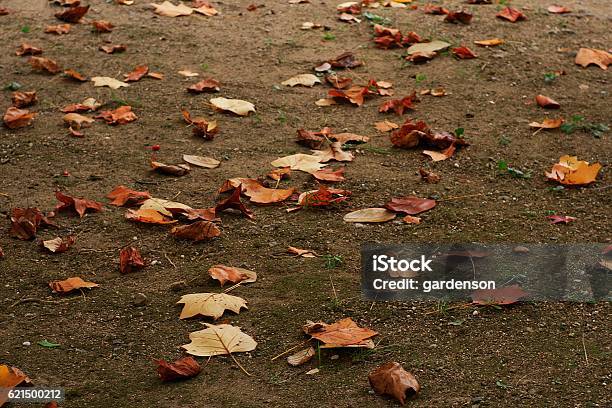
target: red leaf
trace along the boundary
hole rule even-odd
[[[131,106],[124,105],[114,110],[105,111],[101,111],[99,115],[95,117],[96,119],[100,118],[106,121],[108,125],[125,124],[137,120],[137,116],[135,114],[132,110]]]
[[[40,71],[45,71],[51,74],[56,74],[61,71],[59,65],[53,60],[47,58],[37,57],[32,56],[27,60],[33,68]]]
[[[31,124],[33,119],[37,114],[25,109],[19,109],[15,107],[9,107],[6,112],[3,118],[4,125],[10,129],[15,129],[27,126]]]
[[[463,46],[455,48],[452,49],[452,53],[456,56],[461,59],[470,59],[477,58],[477,56],[472,50],[467,47]]]
[[[56,226],[48,219],[53,215],[46,216],[37,208],[18,208],[12,208],[10,217],[11,227],[9,234],[14,237],[24,240],[29,240],[35,237],[39,226]]]
[[[411,215],[415,215],[429,210],[436,206],[436,200],[420,198],[413,196],[408,197],[392,198],[384,207],[392,211],[403,213]]]
[[[169,363],[163,360],[154,360],[157,365],[157,373],[160,379],[165,382],[191,378],[196,376],[200,373],[201,367],[193,357],[189,356],[179,359],[172,363]]]
[[[52,253],[61,253],[65,252],[74,244],[75,240],[75,236],[71,235],[64,238],[59,237],[49,240],[44,241],[40,240],[40,245],[45,248]]]
[[[526,17],[523,13],[516,9],[511,7],[507,7],[503,9],[497,14],[496,13],[496,17],[500,18],[505,19],[511,22],[515,22],[520,20],[524,20],[527,18]]]
[[[417,101],[416,91],[412,93],[412,94],[401,99],[396,99],[388,101],[382,104],[379,108],[379,112],[387,112],[392,109],[398,115],[402,115],[406,109],[413,110],[415,109],[414,102]]]
[[[145,268],[146,264],[139,251],[137,248],[131,246],[121,249],[120,254],[120,272],[123,274],[129,273],[135,270]]]
[[[188,87],[187,90],[192,93],[215,92],[220,92],[220,84],[217,80],[210,78],[201,81]]]
[[[222,234],[217,226],[213,223],[208,221],[198,221],[189,225],[173,227],[170,234],[178,238],[189,239],[195,241],[209,240]]]
[[[69,23],[78,23],[81,19],[87,12],[89,10],[89,6],[78,6],[74,7],[70,7],[62,12],[55,13],[55,17],[60,20],[65,21]]]
[[[321,181],[336,182],[345,181],[344,175],[343,177],[345,168],[343,167],[338,168],[340,169],[334,170],[327,168],[322,169],[311,173],[316,179]]]
[[[124,75],[126,82],[134,82],[139,80],[143,77],[148,73],[149,69],[147,65],[140,65],[135,67],[133,71],[129,73]]]
[[[103,204],[95,201],[82,198],[77,198],[69,196],[64,194],[59,191],[56,191],[55,196],[61,203],[56,206],[57,211],[67,210],[71,209],[77,212],[82,219],[87,210],[91,210],[95,212],[101,211]]]
[[[449,12],[443,21],[447,22],[454,23],[460,22],[464,24],[470,24],[470,23],[472,19],[473,15],[464,11],[459,11],[455,12]]]
[[[229,208],[237,209],[250,219],[254,218],[253,212],[245,206],[245,204],[241,202],[240,198],[242,187],[238,186],[239,187],[234,188],[231,194],[228,198],[224,200],[219,202],[215,207],[215,213],[222,211]]]
[[[539,106],[548,109],[558,109],[560,108],[560,104],[549,97],[542,95],[537,95],[535,99]]]
[[[127,202],[129,206],[130,205],[136,205],[147,199],[151,198],[151,194],[147,191],[141,192],[132,190],[122,185],[119,185],[109,193],[105,196],[113,201],[110,202],[111,205],[120,206],[124,206]]]
[[[562,223],[567,224],[576,220],[576,218],[575,217],[567,216],[554,215],[550,215],[545,218],[548,218],[551,222],[551,224],[557,224]]]
[[[529,294],[519,287],[519,285],[514,285],[497,289],[483,290],[477,290],[470,295],[473,304],[484,305],[507,305],[515,303],[521,298]]]

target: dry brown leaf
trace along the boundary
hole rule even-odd
[[[409,196],[407,197],[395,197],[390,200],[385,206],[389,210],[402,213],[411,215],[415,215],[429,210],[436,206],[436,200],[420,198],[413,196]]]
[[[103,20],[95,20],[97,21],[92,21],[92,24],[95,30],[96,31],[102,33],[107,33],[112,32],[112,30],[115,26],[111,23],[109,21]]]
[[[237,283],[251,283],[257,281],[257,274],[254,272],[246,269],[235,267],[231,267],[223,265],[215,265],[208,269],[209,275],[214,279],[218,280],[223,287],[226,282]]]
[[[383,120],[385,121],[375,123],[375,128],[382,133],[391,131],[400,127],[399,125],[393,122],[387,120]]]
[[[416,224],[420,224],[421,222],[421,218],[419,217],[415,217],[410,215],[406,215],[403,219],[404,222],[407,223]]]
[[[176,223],[178,220],[173,220],[170,216],[163,214],[156,210],[148,208],[141,208],[137,210],[127,210],[125,217],[127,219],[139,222],[154,224],[169,224]]]
[[[86,82],[88,79],[87,77],[74,70],[70,69],[64,71],[64,73],[68,79],[71,79],[82,82]]]
[[[312,173],[324,167],[325,165],[320,163],[321,159],[321,156],[302,154],[301,153],[280,158],[273,161],[271,165],[275,167],[289,167],[293,170],[298,170],[303,171],[308,173]]]
[[[169,1],[165,1],[161,4],[157,4],[151,3],[149,4],[155,8],[154,12],[159,15],[163,16],[174,17],[190,15],[194,12],[194,9],[183,4],[184,3],[179,3],[179,5],[175,5]]]
[[[542,95],[537,95],[535,99],[538,105],[544,108],[551,109],[558,109],[560,108],[560,104],[549,97]]]
[[[42,54],[43,50],[30,44],[26,43],[22,43],[17,49],[15,53],[15,55],[19,56],[30,55],[37,55]]]
[[[414,375],[404,370],[400,363],[394,362],[388,362],[377,368],[368,375],[369,382],[376,394],[390,396],[399,401],[401,405],[405,404],[406,400],[414,396],[420,391],[420,387]]]
[[[69,24],[62,24],[58,25],[51,25],[46,27],[44,31],[46,33],[51,33],[59,35],[65,34],[69,33],[71,29],[71,25]]]
[[[101,111],[96,118],[104,119],[109,125],[126,124],[137,120],[137,116],[135,114],[132,110],[131,106],[124,105],[114,110],[105,111]]]
[[[344,172],[345,168],[342,167],[336,170],[325,168],[311,173],[317,180],[331,182],[339,182],[345,180],[344,176]]]
[[[54,61],[48,58],[36,57],[33,56],[28,59],[28,61],[33,68],[40,71],[45,71],[51,74],[58,74],[61,70],[58,64]]]
[[[41,246],[46,249],[52,253],[61,253],[65,252],[74,244],[75,240],[75,236],[71,235],[64,238],[59,237],[49,240],[41,241]]]
[[[177,304],[185,304],[180,315],[180,319],[184,319],[200,315],[211,317],[215,320],[221,317],[226,310],[230,310],[238,314],[242,308],[248,309],[246,301],[239,297],[223,293],[198,293],[183,295]]]
[[[208,78],[198,82],[198,83],[192,85],[187,88],[188,92],[195,93],[211,92],[212,93],[220,91],[220,82],[212,78]]]
[[[289,365],[296,367],[304,364],[309,361],[313,358],[315,354],[315,350],[313,347],[309,347],[287,357],[287,361]]]
[[[11,100],[14,107],[18,108],[22,108],[30,106],[37,102],[37,98],[36,91],[32,91],[24,92],[16,91],[11,94]]]
[[[92,200],[82,198],[78,198],[70,196],[64,194],[59,191],[55,191],[55,197],[61,202],[55,208],[56,211],[70,210],[74,210],[82,218],[89,209],[95,212],[98,212],[102,210],[103,204]]]
[[[274,189],[265,187],[258,181],[254,179],[237,178],[226,181],[234,188],[241,186],[242,190],[242,193],[249,197],[251,202],[262,204],[267,204],[284,201],[292,195],[295,190],[294,188],[286,189]],[[224,192],[228,189],[222,188]]]
[[[108,87],[112,89],[117,89],[121,87],[127,87],[130,85],[124,82],[120,81],[119,81],[113,78],[107,77],[92,77],[91,79],[94,83],[95,88],[96,87],[104,87],[104,86]]]
[[[342,143],[338,142],[332,142],[326,150],[312,150],[313,155],[319,158],[320,163],[325,163],[332,160],[338,161],[342,162],[353,161],[354,156],[351,152],[343,151],[342,148]]]
[[[505,42],[501,39],[497,38],[493,38],[493,39],[484,40],[480,40],[474,41],[475,44],[488,47],[491,46],[495,46],[503,44]]]
[[[439,175],[433,172],[420,168],[419,173],[422,179],[428,183],[434,184],[439,182],[441,178]]]
[[[528,295],[519,285],[512,285],[510,286],[495,289],[483,290],[477,290],[470,295],[473,304],[489,306],[487,305],[507,305],[516,303],[522,298]]]
[[[29,240],[35,237],[39,226],[56,226],[48,219],[52,217],[52,213],[46,216],[36,207],[24,208],[16,207],[11,210],[10,216],[11,228],[9,232],[10,236],[23,240]]]
[[[197,242],[198,241],[209,240],[222,234],[221,231],[213,222],[205,221],[198,221],[189,225],[173,227],[170,234],[178,238],[189,239]]]
[[[561,126],[564,122],[564,118],[559,118],[553,119],[545,118],[541,123],[535,122],[528,123],[530,127],[532,127],[544,129],[555,129],[561,127]]]
[[[89,6],[73,6],[75,7],[70,7],[61,12],[56,13],[55,16],[57,19],[70,23],[79,23],[82,18],[87,12],[89,10]]]
[[[31,380],[20,370],[18,368],[2,364],[0,364],[0,406],[4,406],[8,399],[9,390],[13,389],[14,387],[21,386],[31,385]]]
[[[242,187],[238,186],[239,187],[233,189],[231,195],[226,199],[221,201],[214,207],[215,213],[231,208],[239,211],[250,219],[254,218],[253,212],[249,209],[242,203],[240,199]]]
[[[312,323],[304,326],[305,333],[324,343],[324,348],[344,347],[358,345],[374,336],[378,334],[377,332],[369,329],[360,327],[350,318],[346,318],[329,325],[325,323]]]
[[[133,71],[127,74],[124,74],[125,80],[127,82],[133,82],[138,81],[148,73],[149,69],[147,65],[140,65],[135,67]]]
[[[37,114],[26,109],[20,109],[13,107],[9,107],[5,113],[3,119],[4,124],[10,129],[15,129],[31,125],[33,119]]]
[[[367,208],[348,213],[343,218],[345,222],[356,223],[379,223],[386,222],[395,218],[396,214],[393,212],[385,208]]]
[[[514,23],[514,22],[527,19],[526,18],[526,17],[523,13],[516,9],[511,7],[505,7],[505,8],[500,11],[500,12],[496,14],[496,17],[507,20]]]
[[[120,254],[120,262],[119,269],[122,274],[130,273],[136,270],[144,268],[146,264],[140,253],[138,249],[132,246],[128,246],[121,249]]]
[[[598,66],[603,70],[607,70],[609,64],[612,63],[612,54],[608,52],[602,50],[587,48],[580,48],[576,56],[575,60],[575,64],[580,65],[586,68],[589,64],[594,64]]]
[[[117,206],[132,205],[140,204],[143,201],[152,197],[148,191],[135,191],[128,188],[122,185],[119,185],[106,195],[106,197],[112,200],[109,204]]]
[[[558,14],[562,14],[569,13],[572,11],[568,8],[563,6],[554,5],[550,5],[547,9],[547,10],[549,13]]]
[[[66,125],[74,129],[80,130],[83,127],[89,127],[95,120],[91,118],[81,115],[77,113],[69,113],[63,116],[63,120]]]
[[[108,54],[111,54],[124,52],[127,50],[127,46],[124,44],[110,44],[106,45],[101,45],[98,49]]]
[[[161,381],[167,382],[191,378],[196,376],[201,372],[201,368],[197,361],[192,357],[188,356],[179,359],[172,363],[169,363],[163,360],[153,360],[157,365],[157,373]]]
[[[290,246],[290,247],[287,248],[287,252],[299,256],[306,258],[314,258],[318,256],[315,251],[308,249],[303,249]]]
[[[49,283],[49,286],[54,292],[63,294],[71,292],[71,291],[83,288],[92,288],[100,286],[95,283],[85,281],[79,277],[72,277],[65,280],[59,281],[53,281]]]

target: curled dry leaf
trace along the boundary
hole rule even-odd
[[[226,310],[230,310],[238,314],[242,308],[248,309],[246,301],[239,297],[223,293],[199,293],[195,294],[188,294],[181,297],[177,304],[185,304],[180,315],[180,319],[184,319],[200,315],[211,317],[215,320],[221,317]]]
[[[571,216],[550,215],[546,217],[546,218],[550,220],[551,224],[557,224],[562,223],[567,224],[576,220],[576,218]]]
[[[415,215],[429,210],[436,206],[436,200],[420,198],[413,196],[406,197],[392,198],[384,207],[392,211],[403,213],[411,215]]]
[[[42,54],[43,50],[28,43],[22,43],[17,49],[15,53],[15,55],[19,56],[32,55],[37,55]]]
[[[570,13],[572,11],[568,8],[563,6],[554,5],[550,5],[547,9],[547,10],[549,13],[558,14]]]
[[[254,350],[257,345],[256,341],[251,337],[241,331],[239,327],[233,326],[226,324],[216,325],[205,323],[206,329],[190,333],[189,337],[192,343],[181,346],[189,354],[199,356],[206,356],[225,355],[238,352],[245,352]]]
[[[251,103],[243,100],[235,99],[229,99],[221,97],[217,98],[211,98],[210,103],[218,110],[225,111],[229,111],[234,113],[240,116],[247,116],[251,112],[255,112],[255,106]]]
[[[86,98],[83,102],[69,105],[61,109],[62,112],[67,113],[95,111],[102,105],[93,98]]]
[[[421,223],[421,219],[420,217],[416,217],[409,215],[405,215],[407,216],[403,217],[403,221],[406,223],[413,224],[419,224]]]
[[[119,269],[122,274],[130,273],[136,270],[144,268],[146,264],[140,253],[138,249],[132,246],[128,246],[121,249],[120,254],[120,262]]]
[[[312,87],[316,84],[320,84],[321,82],[319,78],[315,75],[311,74],[300,74],[289,79],[282,82],[281,85],[289,86],[293,87],[299,85],[308,87]]]
[[[96,87],[108,87],[112,89],[118,89],[122,87],[127,87],[130,85],[126,83],[109,77],[92,77],[91,79],[94,83],[95,88]]]
[[[157,373],[161,381],[167,382],[191,378],[196,376],[201,372],[201,368],[197,361],[192,356],[187,356],[174,361],[173,363],[169,363],[161,359],[154,361],[157,366]]]
[[[179,74],[186,77],[195,77],[199,76],[199,74],[191,71],[189,70],[180,70],[182,71],[178,71],[178,75]]]
[[[50,33],[60,35],[69,33],[71,29],[71,25],[69,24],[61,24],[59,25],[51,25],[46,27],[44,31],[46,33]]]
[[[357,60],[355,56],[352,52],[346,52],[334,58],[327,61],[331,68],[355,68],[364,64],[361,61]]]
[[[112,200],[109,204],[117,206],[131,205],[135,205],[139,204],[145,200],[151,198],[150,192],[146,191],[135,191],[130,189],[123,185],[119,185],[106,195],[106,197]]]
[[[216,205],[214,209],[216,213],[224,210],[229,208],[238,210],[239,211],[250,219],[254,218],[253,212],[249,209],[242,203],[240,199],[242,187],[238,186],[237,188],[234,188],[230,196],[226,199],[221,201]]]
[[[41,241],[41,246],[47,249],[50,253],[61,253],[65,252],[74,244],[75,240],[75,236],[71,235],[63,238],[59,237],[49,240]]]
[[[182,159],[186,162],[190,164],[194,165],[198,167],[208,168],[210,169],[218,167],[220,165],[220,161],[210,157],[199,156],[193,155],[183,155]]]
[[[33,68],[40,71],[45,71],[51,74],[58,74],[61,70],[58,64],[54,61],[48,58],[36,57],[33,56],[28,59],[28,61]]]
[[[402,116],[405,110],[415,110],[414,102],[418,101],[415,91],[412,94],[401,99],[390,100],[382,104],[379,108],[379,112],[384,113],[388,112],[392,110],[398,115]]]
[[[352,84],[352,79],[347,77],[340,77],[335,74],[330,74],[325,76],[325,80],[333,87],[337,89],[344,89],[350,87]]]
[[[132,110],[131,106],[124,105],[114,110],[102,111],[100,113],[96,118],[99,118],[105,120],[107,124],[112,125],[122,124],[126,124],[131,122],[137,120],[137,116],[135,114]]]
[[[161,4],[150,3],[151,6],[155,8],[154,12],[159,15],[164,16],[173,17],[184,16],[189,15],[193,13],[194,9],[183,4],[184,3],[179,3],[179,5],[175,5],[169,1],[165,1]]]
[[[302,154],[301,153],[280,158],[273,161],[271,165],[275,167],[290,167],[291,170],[298,170],[303,171],[308,173],[312,173],[320,169],[326,165],[320,163],[321,159],[321,156]]]
[[[413,374],[404,370],[400,363],[396,362],[388,362],[377,368],[368,375],[369,383],[376,394],[390,396],[394,398],[404,405],[407,399],[415,396],[420,390],[420,386]]]
[[[85,82],[89,79],[87,77],[74,70],[70,69],[64,71],[64,75],[69,79],[72,79],[81,82]]]
[[[491,46],[495,46],[503,44],[504,42],[503,40],[498,38],[493,38],[495,39],[482,40],[478,40],[473,42],[478,45],[487,47]]]
[[[11,228],[9,232],[10,236],[23,240],[29,240],[35,237],[39,226],[55,226],[49,219],[50,217],[46,216],[36,207],[25,208],[16,207],[11,210],[10,216]]]
[[[198,83],[192,85],[187,88],[188,92],[195,93],[199,93],[210,92],[212,93],[220,91],[220,82],[212,78],[208,78],[198,82]]]
[[[449,13],[449,10],[446,9],[440,6],[436,6],[431,4],[426,4],[423,8],[423,12],[427,14],[438,15],[444,15]]]
[[[16,91],[11,94],[11,100],[14,107],[18,108],[22,108],[30,106],[37,102],[37,98],[36,91],[32,91],[24,92]]]
[[[79,130],[83,127],[89,127],[95,120],[91,118],[81,115],[77,113],[69,113],[63,116],[63,120],[66,125],[73,129]]]
[[[489,289],[477,290],[470,295],[473,304],[482,305],[507,305],[516,303],[522,298],[528,295],[518,284],[496,289]]]
[[[429,128],[425,122],[419,120],[413,123],[411,119],[407,119],[400,128],[392,133],[391,138],[391,143],[396,147],[407,149],[415,147],[420,143],[422,137],[424,137],[430,131]]]
[[[312,346],[307,348],[299,351],[298,352],[287,357],[287,361],[289,365],[296,367],[304,364],[311,360],[315,355],[315,350]]]
[[[342,148],[342,143],[338,142],[334,142],[329,145],[327,149],[323,150],[312,150],[313,155],[319,157],[321,163],[325,163],[329,161],[333,160],[341,162],[353,161],[354,156],[351,152],[343,151]]]
[[[345,168],[341,167],[336,170],[325,168],[311,173],[315,178],[320,181],[335,182],[340,182],[345,180],[344,176],[344,172]]]
[[[69,196],[64,194],[57,190],[55,193],[56,198],[61,202],[55,207],[56,211],[73,210],[78,213],[81,218],[84,216],[88,209],[97,212],[101,211],[103,204],[95,201],[82,198],[78,198]]]
[[[193,224],[173,227],[170,234],[178,238],[193,240],[197,242],[199,241],[208,240],[221,235],[221,231],[213,222],[205,221],[195,221]]]
[[[18,368],[2,364],[0,364],[0,406],[4,406],[4,404],[8,401],[8,397],[9,391],[15,387],[20,386],[31,385],[31,380]]]
[[[223,287],[227,282],[235,283],[251,283],[257,281],[257,274],[253,271],[241,268],[225,266],[226,265],[215,265],[208,269],[209,275],[214,279],[218,280]]]
[[[356,223],[379,223],[386,222],[395,218],[396,214],[393,212],[385,208],[367,208],[348,213],[343,218],[345,222]]]
[[[319,149],[325,141],[327,139],[328,139],[331,133],[331,129],[329,127],[325,127],[319,132],[314,131],[310,131],[303,129],[297,129],[297,143],[308,147],[312,149]]]
[[[218,133],[219,129],[216,121],[208,121],[202,118],[196,118],[192,119],[189,112],[186,110],[182,110],[182,114],[184,119],[186,123],[193,126],[193,135],[197,137],[201,137],[207,140],[213,140],[215,135]]]
[[[337,104],[337,102],[332,98],[323,98],[316,101],[315,104],[322,107],[329,106]]]
[[[444,150],[440,151],[425,150],[424,149],[423,154],[430,156],[434,162],[441,161],[445,160],[451,157],[454,153],[456,149],[455,144],[453,144]]]
[[[418,52],[425,53],[440,52],[445,50],[449,48],[450,44],[446,42],[438,40],[433,40],[435,41],[414,44],[409,47],[406,51],[407,55],[412,55]]]
[[[177,221],[172,219],[172,217],[168,215],[160,213],[160,212],[154,209],[146,208],[141,208],[137,210],[127,210],[125,217],[127,219],[139,222],[154,224],[161,224],[159,225],[176,223]]]
[[[318,256],[313,250],[297,248],[291,246],[287,248],[287,252],[291,254],[293,254],[299,257],[310,258],[314,258]]]
[[[516,9],[511,7],[505,7],[505,8],[500,11],[500,12],[496,14],[496,17],[507,20],[514,23],[514,22],[527,19],[526,18],[526,17],[523,13]]]
[[[189,173],[190,169],[189,165],[186,164],[170,165],[160,162],[151,160],[150,164],[152,169],[156,172],[163,174],[171,175],[176,176],[183,176]]]
[[[580,48],[576,56],[575,60],[575,64],[585,67],[591,64],[594,64],[598,66],[603,70],[607,70],[609,64],[612,63],[612,54],[608,52],[602,50],[586,48]]]
[[[548,109],[558,109],[560,108],[560,104],[549,97],[542,95],[537,95],[535,99],[538,105],[541,107]]]
[[[59,281],[53,281],[49,283],[49,287],[54,291],[52,292],[63,294],[68,293],[74,290],[85,288],[91,289],[92,288],[100,286],[96,283],[85,281],[79,277],[72,277],[65,280]]]
[[[345,90],[336,89],[332,89],[328,91],[328,96],[342,100],[346,100],[353,104],[358,106],[362,106],[365,100],[366,96],[373,95],[377,93],[372,90],[372,82],[375,87],[375,81],[371,80],[369,86],[353,86]]]
[[[149,72],[147,75],[147,77],[154,78],[152,79],[162,80],[164,79],[164,75],[163,73],[153,72]]]
[[[406,60],[415,63],[413,64],[418,64],[423,63],[432,59],[438,55],[436,52],[417,51],[405,57]]]
[[[441,177],[437,174],[433,172],[420,168],[419,173],[421,177],[421,179],[428,183],[433,184],[437,183],[440,181]]]
[[[454,23],[461,22],[459,23],[466,24],[470,24],[471,21],[473,17],[473,15],[465,11],[459,11],[455,12],[448,12],[444,20],[445,22]]]
[[[193,7],[194,12],[207,16],[214,16],[218,14],[218,12],[208,1],[204,0],[194,0],[193,5],[194,9]]]
[[[328,188],[321,184],[317,190],[313,190],[302,193],[298,198],[298,205],[302,207],[312,207],[327,206],[347,200],[351,192],[346,190]]]
[[[111,22],[104,20],[95,20],[97,21],[92,21],[92,25],[93,25],[95,31],[102,33],[108,33],[113,31],[111,30],[115,27]]]
[[[399,125],[393,122],[387,120],[383,120],[385,121],[375,123],[375,127],[378,131],[383,132],[387,132],[391,131],[400,127]]]
[[[460,59],[470,59],[477,58],[477,56],[472,50],[467,47],[463,46],[455,48],[452,49],[453,56],[454,55]]]
[[[70,23],[79,23],[82,18],[89,10],[89,6],[73,6],[75,7],[70,7],[61,12],[56,13],[55,16],[57,19]]]
[[[305,333],[325,344],[321,348],[331,348],[342,347],[359,346],[372,337],[377,335],[377,332],[369,329],[360,327],[350,318],[346,318],[332,324],[328,324],[320,322],[315,324],[311,322],[303,327]]]
[[[135,67],[133,71],[127,74],[124,74],[125,80],[127,82],[133,82],[138,81],[143,77],[149,72],[149,69],[147,65],[140,65]]]
[[[249,197],[251,202],[262,204],[267,204],[284,201],[292,195],[295,190],[294,188],[286,189],[275,189],[264,187],[258,180],[243,178],[228,179],[221,188],[221,192],[227,191],[233,188],[242,187],[242,193]]]
[[[528,126],[542,129],[555,129],[561,127],[561,126],[564,122],[564,118],[548,119],[549,118],[545,119],[540,123],[536,122],[532,122],[528,124],[530,125]]]
[[[565,185],[585,185],[594,182],[602,166],[600,163],[595,163],[591,165],[585,161],[579,161],[576,156],[565,155],[560,158],[558,163],[553,166],[550,173],[546,172],[546,177],[551,180],[553,180]]]
[[[127,50],[127,46],[123,44],[110,44],[108,45],[103,45],[99,47],[99,51],[100,50],[108,54],[111,54],[124,52]]]

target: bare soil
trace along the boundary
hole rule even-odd
[[[563,1],[574,13],[554,16],[546,12],[549,1],[512,1],[513,7],[527,7],[528,20],[514,24],[494,18],[499,5],[466,6],[458,0],[438,3],[454,11],[464,6],[475,15],[469,26],[444,23],[441,16],[426,15],[420,10],[381,8],[370,11],[390,19],[394,27],[473,48],[480,57],[462,61],[445,54],[424,65],[403,65],[402,51],[375,49],[367,20],[354,26],[337,21],[334,1],[290,5],[286,0],[255,2],[264,6],[247,12],[248,0],[214,2],[221,16],[156,17],[142,0],[130,6],[95,0],[86,18],[109,20],[118,27],[110,34],[94,34],[89,24],[78,25],[66,36],[43,34],[45,26],[60,23],[52,16],[58,9],[44,0],[3,0],[0,5],[16,12],[0,18],[1,86],[16,81],[39,93],[38,116],[30,128],[0,131],[0,212],[7,215],[13,207],[35,206],[50,211],[55,205],[54,190],[106,202],[104,195],[120,184],[202,209],[214,205],[218,187],[228,178],[265,176],[273,159],[308,150],[294,143],[297,128],[318,130],[325,126],[372,137],[347,167],[347,181],[335,185],[354,192],[349,201],[329,209],[309,209],[287,214],[289,204],[255,207],[253,222],[237,214],[224,214],[220,238],[201,244],[175,240],[165,228],[126,221],[123,208],[109,207],[80,219],[65,213],[56,217],[61,230],[42,230],[39,239],[76,233],[77,243],[64,255],[43,254],[36,243],[9,238],[7,220],[0,234],[0,244],[6,255],[0,262],[0,361],[22,368],[38,386],[64,386],[69,394],[62,407],[394,407],[398,403],[372,394],[366,374],[382,363],[393,359],[415,374],[424,389],[410,407],[514,406],[609,407],[612,401],[610,304],[549,303],[521,304],[500,310],[442,303],[374,303],[362,301],[359,289],[359,248],[363,242],[610,242],[610,134],[597,138],[586,132],[543,131],[533,135],[527,124],[548,114],[532,100],[540,92],[561,103],[560,116],[582,115],[593,123],[610,123],[610,72],[573,65],[573,53],[581,47],[609,49],[612,10],[607,0]],[[461,126],[471,144],[448,160],[433,164],[420,150],[392,149],[388,135],[377,132],[372,124],[385,118],[398,122],[404,119],[378,113],[379,97],[358,108],[343,104],[319,109],[313,102],[326,96],[326,86],[286,88],[279,83],[345,51],[353,51],[366,65],[345,74],[365,83],[368,78],[393,82],[397,97],[418,89],[442,86],[451,94],[441,98],[424,96],[415,111],[403,116],[424,119],[432,128],[451,131]],[[157,377],[152,359],[173,360],[183,355],[178,346],[188,343],[188,332],[202,329],[202,319],[179,321],[177,301],[184,294],[219,290],[207,275],[208,267],[218,263],[248,268],[259,273],[258,283],[231,292],[248,300],[250,310],[223,318],[257,339],[256,351],[235,356],[252,375],[248,377],[228,358],[200,359],[205,368],[197,378],[163,385]],[[332,322],[345,316],[380,333],[374,351],[331,350],[298,369],[272,357],[306,339],[300,329],[305,320]],[[162,81],[147,78],[117,91],[37,73],[14,50],[24,41],[43,48],[45,56],[87,75],[119,78],[140,63],[166,75]],[[81,140],[68,136],[59,108],[89,97],[112,104],[129,103],[139,117],[135,123],[113,127],[97,121]],[[342,216],[351,210],[382,205],[393,196],[441,197],[438,207],[424,214],[420,226],[395,222],[364,226],[344,224]],[[207,104],[210,95],[189,95],[184,88],[197,81],[176,74],[185,68],[222,81],[221,96],[254,102],[258,113],[244,118],[213,112]],[[543,174],[565,153],[605,166],[596,184],[554,192]],[[161,144],[160,160],[179,163],[182,154],[198,154],[223,160],[220,167],[177,178],[151,173],[148,164],[151,144]],[[179,114],[181,108],[218,121],[222,131],[212,142],[194,138]],[[77,276],[101,284],[96,290],[66,297],[51,295],[47,282]],[[118,270],[118,250],[132,242],[152,264],[141,272],[121,276]],[[341,257],[343,264],[328,269],[324,258],[308,259],[280,256],[289,245]],[[306,191],[317,187],[310,176],[296,172],[280,185]],[[533,174],[528,180],[497,174],[498,159]],[[440,184],[421,183],[417,171],[422,166],[442,175]],[[125,53],[106,55],[97,49],[106,41],[128,45]],[[544,216],[553,212],[578,218],[570,225],[551,225]],[[324,40],[322,30],[299,30],[304,21],[325,24],[336,39]],[[504,46],[479,49],[472,41],[496,37],[506,39]],[[567,73],[547,85],[544,74],[561,69]],[[144,293],[149,301],[143,307],[132,304],[137,293]],[[10,91],[2,91],[1,112],[10,106]],[[48,350],[35,343],[45,339],[62,345]],[[187,282],[177,293],[169,288],[176,281]],[[24,298],[46,301],[11,305]],[[317,375],[304,375],[315,366],[321,368]]]

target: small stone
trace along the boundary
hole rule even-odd
[[[132,304],[135,306],[144,306],[148,301],[148,299],[146,295],[142,293],[138,293],[133,297],[132,302]]]
[[[184,290],[187,286],[186,282],[184,281],[178,281],[174,282],[169,286],[170,290],[174,292],[178,292]]]
[[[338,360],[340,356],[336,354],[334,355],[333,355],[329,358],[332,360]]]
[[[528,253],[530,252],[529,248],[528,248],[524,246],[515,246],[512,251],[515,253],[522,254]]]
[[[31,346],[31,342],[29,341],[25,341],[21,344],[24,346]]]
[[[472,313],[473,316],[478,316],[480,314],[478,310],[474,310]]]

